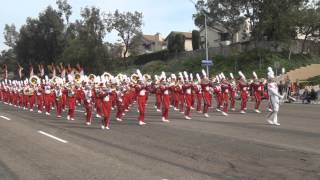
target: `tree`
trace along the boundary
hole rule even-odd
[[[136,56],[141,54],[144,53],[143,44],[143,34],[141,33],[139,33],[135,35],[131,40],[129,46],[129,52],[131,56]]]
[[[173,53],[173,52],[175,53],[185,51],[185,36],[183,34],[179,33],[173,33],[175,32],[171,33],[168,37],[168,43],[167,47],[169,51],[169,52]]]
[[[192,44],[193,50],[198,50],[200,46],[200,35],[199,31],[195,30],[193,30],[192,33]]]
[[[207,18],[207,22],[209,26],[221,25],[222,26],[229,31],[227,32],[230,33],[231,41],[233,41],[233,38],[234,34],[238,32],[245,19],[243,15],[241,15],[242,5],[241,1],[227,0],[212,0],[207,2],[209,3],[205,3],[203,0],[199,0],[201,1],[198,1],[196,7],[198,11],[198,13],[194,15],[195,23],[196,25],[200,27],[204,27],[204,14],[205,14],[210,18]]]
[[[117,31],[120,38],[124,46],[124,49],[123,56],[126,67],[127,67],[127,63],[126,60],[127,54],[130,48],[130,44],[133,37],[142,32],[141,28],[142,28],[143,23],[142,22],[143,17],[142,13],[136,11],[132,13],[133,12],[125,12],[121,13],[117,10],[112,14],[113,13],[106,14],[105,19],[104,19],[108,32],[110,32],[113,30]]]
[[[103,39],[105,35],[105,27],[102,19],[100,13],[100,9],[95,7],[87,8],[82,9],[81,14],[82,19],[70,24],[66,31],[68,39],[67,46],[64,51],[61,60],[62,61],[69,64],[75,65],[78,63],[84,66],[85,70],[89,72],[101,73],[105,67],[108,68],[108,64],[106,60],[108,59],[107,48],[103,43]]]
[[[319,38],[320,36],[320,8],[315,9],[313,8],[305,8],[300,11],[298,21],[298,33],[303,36],[304,36],[303,45],[302,43],[301,53],[303,53],[305,49],[305,44],[308,39],[311,40],[315,40]]]
[[[46,64],[50,64],[54,62],[60,58],[64,48],[65,44],[64,31],[63,33],[64,27],[63,20],[58,12],[49,6],[45,11],[39,14],[39,18],[28,18],[26,24],[21,27],[20,32],[19,39],[17,43],[16,51],[18,60],[22,66],[27,67],[31,64],[38,64],[42,63]]]
[[[72,10],[72,8],[70,4],[68,4],[67,0],[57,0],[56,3],[58,7],[59,11],[58,12],[65,17],[67,24],[69,24],[69,17],[71,16],[72,12],[71,8]]]
[[[4,30],[4,37],[5,41],[4,43],[11,48],[14,48],[15,47],[18,40],[19,34],[16,30],[16,28],[14,24],[10,25],[6,24]]]

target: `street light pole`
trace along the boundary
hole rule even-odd
[[[205,19],[205,41],[206,55],[206,60],[208,61],[209,60],[208,57],[209,56],[208,49],[208,41],[207,26],[207,17],[206,13],[204,13]],[[209,75],[209,65],[206,65],[206,70],[208,77]]]

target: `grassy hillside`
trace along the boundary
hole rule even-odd
[[[275,62],[279,62],[279,67],[278,72],[281,72],[281,68],[284,67],[288,71],[303,66],[314,63],[320,63],[320,57],[313,56],[307,55],[291,55],[290,62],[288,59],[288,53],[286,52],[278,53],[266,51],[261,51],[254,50],[252,51],[238,54],[231,56],[226,57],[222,56],[216,56],[209,58],[214,60],[214,65],[210,69],[210,74],[216,74],[222,72],[227,73],[231,72],[236,73],[240,70],[244,72],[249,77],[251,77],[252,71],[256,71],[259,76],[263,76],[266,74],[266,70],[268,66],[274,67]],[[142,65],[134,65],[129,59],[129,66],[127,70],[125,70],[129,73],[134,71],[138,68],[142,70],[143,73],[156,74],[160,73],[162,71],[168,72],[172,72],[176,73],[180,71],[196,72],[200,72],[203,67],[201,67],[201,60],[204,59],[203,56],[193,58],[175,59],[176,58],[165,60],[155,60]],[[124,71],[122,67],[121,69],[117,69],[117,71]]]

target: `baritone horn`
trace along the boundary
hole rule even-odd
[[[96,76],[94,74],[90,74],[88,77],[89,81],[93,83],[95,82]]]
[[[152,79],[151,75],[147,74],[144,74],[143,76],[144,80],[149,82],[149,81],[153,80]]]
[[[130,78],[133,83],[137,83],[139,79],[139,75],[135,73],[133,74],[132,74]]]
[[[35,75],[34,75],[30,77],[29,80],[30,84],[32,84],[34,86],[39,85],[37,84],[41,84],[39,83],[41,82],[39,77]]]
[[[80,74],[78,73],[76,73],[74,77],[76,77],[74,79],[77,84],[81,84],[82,79]]]
[[[55,84],[62,84],[63,83],[63,79],[57,76],[56,76],[52,78],[52,82]]]

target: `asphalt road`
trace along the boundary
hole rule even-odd
[[[265,120],[266,113],[256,114],[250,111],[246,114],[231,113],[227,118],[211,109],[210,118],[205,118],[200,114],[193,112],[191,120],[185,120],[182,114],[170,111],[170,123],[161,123],[161,115],[153,109],[152,97],[149,103],[146,120],[147,126],[137,126],[137,113],[133,107],[122,122],[116,122],[112,117],[111,130],[100,130],[100,120],[95,118],[91,126],[84,125],[84,116],[80,108],[77,113],[76,121],[69,121],[55,118],[53,112],[51,117],[19,109],[0,103],[0,179],[47,180],[117,179],[144,180],[167,180],[243,179],[320,179],[320,105],[285,104],[281,107],[279,117],[281,126],[277,127],[268,125]]]

